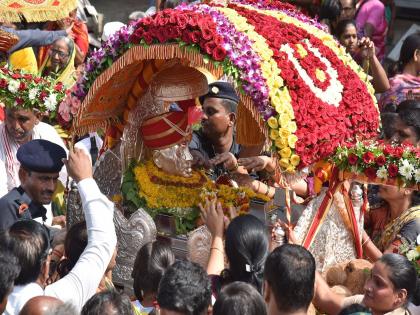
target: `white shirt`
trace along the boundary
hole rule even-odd
[[[113,221],[114,205],[100,191],[95,181],[91,178],[82,180],[78,183],[78,187],[81,198],[86,220],[88,235],[88,244],[74,267],[67,276],[46,287],[44,291],[34,290],[34,283],[27,284],[26,286],[16,286],[11,295],[13,299],[9,298],[5,314],[10,315],[18,314],[25,302],[34,296],[43,295],[56,297],[64,302],[68,302],[75,305],[79,312],[87,300],[95,294],[101,280],[114,252],[117,240]],[[21,294],[24,290],[25,294]]]
[[[11,139],[10,138],[6,131],[5,123],[1,123],[0,126],[0,198],[2,197],[14,188],[20,186],[20,182],[18,174],[20,164],[16,157],[17,151],[20,145]],[[32,129],[32,139],[42,139],[50,141],[63,147],[67,153],[68,151],[63,141],[58,134],[56,130],[52,126],[42,122],[40,122]],[[64,166],[60,173],[60,180],[65,186],[67,179],[67,172]]]

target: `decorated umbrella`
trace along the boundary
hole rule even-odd
[[[293,6],[277,1],[234,0],[223,5],[215,3],[179,6],[175,9],[164,10],[151,17],[147,17],[122,29],[112,37],[88,59],[84,75],[78,82],[68,100],[60,105],[60,119],[65,123],[72,124],[74,133],[81,134],[95,130],[99,127],[124,126],[128,112],[143,94],[155,74],[165,67],[167,62],[176,58],[192,66],[206,69],[219,79],[223,74],[232,80],[241,100],[238,110],[237,141],[245,145],[261,144],[266,139],[270,140],[272,149],[278,157],[281,170],[292,173],[331,155],[338,146],[377,136],[378,112],[372,88],[367,76],[331,35],[327,33],[321,25],[296,11]]]
[[[28,22],[34,22],[53,21],[62,19],[68,17],[69,13],[77,7],[77,0],[5,0],[0,2],[0,21],[5,22],[21,22],[23,18]]]

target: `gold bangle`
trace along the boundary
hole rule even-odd
[[[218,251],[224,255],[224,252],[218,248],[216,247],[212,247],[209,249],[213,250],[217,250]]]

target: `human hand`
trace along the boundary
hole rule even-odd
[[[91,162],[90,158],[82,149],[74,148],[74,151],[70,150],[68,159],[63,159],[63,162],[66,166],[68,174],[77,182],[87,178],[92,178],[93,174]]]
[[[226,153],[217,154],[214,158],[209,161],[211,165],[216,165],[223,164],[224,168],[230,171],[236,171],[238,168],[238,163],[236,158],[233,154],[229,152],[224,152]]]
[[[293,228],[294,228],[292,224],[288,224],[278,219],[276,223],[274,225],[272,231],[272,240],[275,241],[275,236],[276,238],[275,231],[278,228],[282,228],[285,233],[285,235],[289,244],[298,244],[298,242]]]
[[[204,207],[200,202],[199,206],[201,213],[201,218],[202,218],[213,237],[223,237],[225,224],[224,219],[224,215],[222,207],[220,202],[217,202],[217,198],[211,200],[207,199]]]
[[[65,30],[67,34],[68,37],[74,40],[75,39],[75,35],[72,29],[74,25],[74,23],[71,24],[71,25],[65,28]]]
[[[230,176],[238,185],[239,186],[243,187],[247,187],[254,190],[256,193],[258,188],[256,184],[258,182],[247,174],[244,174],[235,172],[235,173],[230,174]]]
[[[239,165],[244,167],[245,168],[249,171],[260,171],[266,169],[268,165],[271,161],[271,158],[267,156],[253,156],[255,157],[242,158],[238,159],[238,163]]]
[[[361,51],[362,58],[367,59],[368,59],[372,58],[375,54],[375,46],[371,39],[367,37],[363,37],[358,43],[358,45]]]
[[[210,167],[210,165],[209,160],[204,157],[202,153],[196,150],[190,150],[190,152],[193,158],[193,167],[198,168],[202,168],[209,169]]]
[[[62,215],[58,216],[53,217],[52,222],[52,226],[57,225],[59,225],[64,228],[66,225],[66,216]]]

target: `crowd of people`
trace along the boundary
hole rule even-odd
[[[235,314],[248,315],[313,314],[314,310],[327,314],[420,314],[420,295],[419,272],[407,258],[398,251],[403,242],[420,245],[420,206],[417,189],[390,186],[370,187],[370,209],[365,216],[365,225],[361,240],[364,257],[373,263],[362,294],[344,296],[331,289],[319,269],[312,253],[298,244],[292,226],[280,221],[288,240],[282,245],[276,233],[268,232],[267,226],[250,213],[227,220],[220,204],[214,199],[200,205],[201,218],[212,236],[209,258],[206,268],[190,261],[177,259],[171,246],[160,240],[147,243],[138,249],[132,272],[132,297],[124,293],[112,283],[112,272],[116,264],[117,238],[114,223],[114,205],[100,190],[93,177],[93,165],[98,158],[103,139],[98,132],[81,137],[75,147],[69,147],[54,126],[54,119],[35,109],[2,107],[0,112],[0,183],[0,312],[7,315],[24,314],[86,315],[105,314],[150,314],[173,315]],[[378,100],[382,125],[379,137],[385,142],[395,144],[409,143],[418,149],[420,144],[420,33],[415,33],[404,39],[397,64],[384,65],[387,39],[393,36],[395,10],[393,0],[296,0],[292,2],[309,14],[315,15],[370,77]],[[228,172],[234,181],[270,198],[274,197],[278,185],[274,179],[277,161],[260,148],[244,148],[236,142],[235,127],[239,97],[230,83],[218,81],[209,84],[209,92],[198,99],[203,112],[199,128],[193,131],[189,147],[194,167],[207,169],[213,180]],[[0,62],[10,69],[18,69],[60,82],[69,89],[83,73],[84,62],[89,54],[88,29],[74,10],[63,20],[36,25],[1,23],[0,30],[17,39],[10,48],[0,40]],[[61,200],[70,179],[76,184],[80,195],[85,220],[67,228]],[[309,177],[295,183],[292,188],[298,196],[307,201],[315,195],[313,178]],[[181,4],[174,0],[161,0],[145,12],[135,12],[129,17],[132,21]],[[125,24],[114,22],[105,26],[104,40]]]

